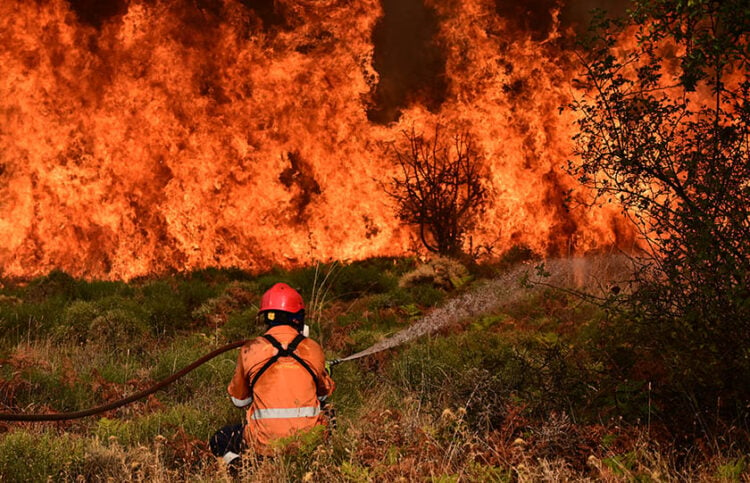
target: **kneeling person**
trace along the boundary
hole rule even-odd
[[[240,453],[249,447],[262,456],[271,454],[270,444],[275,440],[288,437],[326,423],[326,419],[321,410],[321,403],[333,392],[335,385],[325,369],[325,356],[319,344],[306,337],[304,321],[304,302],[298,292],[284,283],[277,283],[262,296],[258,317],[269,328],[264,335],[248,342],[241,348],[234,374],[228,389],[232,402],[238,407],[248,407],[245,425],[229,426],[217,432],[210,440],[211,451],[229,463],[237,464]]]

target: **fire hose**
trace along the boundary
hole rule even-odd
[[[100,406],[80,411],[63,413],[35,414],[0,413],[0,420],[7,421],[56,421],[77,419],[112,410],[146,397],[155,392],[167,386],[208,361],[223,353],[243,345],[246,341],[243,340],[223,346],[200,358],[184,368],[159,382],[151,387],[133,394],[125,398]]]
[[[146,397],[169,385],[210,360],[228,351],[243,346],[248,340],[242,340],[225,345],[205,355],[177,372],[148,388],[116,401],[89,409],[72,412],[37,414],[11,413],[0,413],[0,421],[36,422],[70,420],[81,418],[112,410]],[[378,351],[368,351],[373,347],[342,359],[328,360],[325,367],[330,368],[343,362],[360,358]]]

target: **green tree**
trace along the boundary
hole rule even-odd
[[[569,170],[602,201],[617,201],[639,229],[645,247],[632,296],[625,301],[634,321],[633,328],[645,350],[663,363],[677,396],[687,396],[694,410],[708,407],[728,410],[727,415],[746,410],[750,394],[750,81],[748,77],[750,17],[750,4],[745,0],[636,0],[628,18],[616,21],[599,18],[583,50],[584,69],[580,81],[588,91],[570,106],[580,115],[576,139],[578,159],[569,163]]]

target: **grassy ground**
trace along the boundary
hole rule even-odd
[[[413,259],[375,259],[348,265],[330,264],[289,272],[280,271],[256,276],[233,270],[207,270],[190,274],[130,282],[83,282],[59,272],[24,284],[5,281],[0,290],[0,407],[2,411],[46,412],[82,409],[112,401],[147,387],[216,347],[263,332],[253,321],[261,293],[279,280],[299,288],[308,301],[312,336],[323,344],[330,358],[350,355],[413,325],[463,296],[468,301],[474,293],[499,299],[471,316],[443,324],[436,332],[357,361],[336,366],[333,375],[339,386],[333,401],[338,413],[337,428],[326,438],[316,434],[303,438],[276,458],[246,465],[239,478],[254,481],[407,481],[683,480],[748,481],[750,462],[731,427],[720,438],[685,441],[664,424],[647,378],[628,380],[616,370],[623,365],[614,335],[619,321],[603,309],[566,292],[523,285],[523,272],[507,263],[466,269],[448,262],[423,266]],[[206,442],[215,429],[242,421],[243,412],[232,407],[225,392],[237,353],[231,352],[216,358],[155,396],[100,416],[58,423],[0,423],[0,481],[82,480],[221,481],[230,479],[222,465],[209,454]]]

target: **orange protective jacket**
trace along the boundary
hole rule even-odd
[[[294,353],[306,362],[317,378],[317,384],[308,370],[291,356],[281,357],[266,369],[256,381],[251,394],[250,384],[261,369],[278,351],[265,337],[258,337],[244,345],[241,349],[233,378],[229,385],[228,390],[234,404],[239,407],[248,407],[244,435],[246,443],[260,453],[267,454],[271,451],[268,446],[273,440],[289,436],[327,422],[321,412],[320,398],[331,396],[336,385],[325,369],[325,358],[322,348],[314,341],[307,337],[299,343]],[[266,333],[278,341],[285,349],[300,333],[288,324],[270,328]]]

